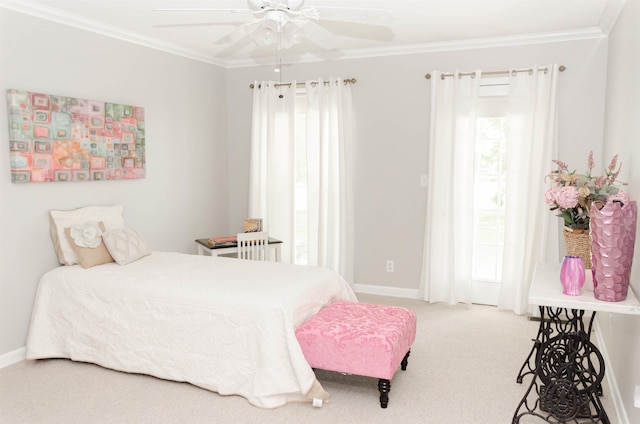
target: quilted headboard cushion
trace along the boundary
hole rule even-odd
[[[80,263],[78,258],[65,234],[65,228],[71,227],[75,225],[81,225],[88,221],[102,222],[106,230],[112,230],[125,228],[122,205],[113,205],[109,206],[90,206],[79,208],[72,210],[50,210],[50,230],[53,243],[56,252],[60,263],[64,265],[72,265]]]

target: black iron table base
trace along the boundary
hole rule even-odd
[[[597,347],[590,342],[590,335],[596,312],[591,315],[585,329],[584,310],[539,306],[541,318],[539,330],[531,350],[519,372],[516,381],[521,384],[525,376],[531,375],[532,379],[526,392],[515,411],[512,424],[520,423],[520,418],[528,415],[537,417],[549,423],[610,423],[599,397],[602,393],[602,382],[605,372],[605,366],[603,358]]]

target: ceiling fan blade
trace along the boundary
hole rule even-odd
[[[299,43],[289,49],[281,51],[281,55],[283,59],[283,64],[295,62],[306,56],[312,55],[322,59],[329,60],[337,59],[344,55],[344,51],[335,48],[327,47],[318,43],[314,40],[310,40],[307,36]],[[256,51],[255,53],[260,53]]]
[[[326,49],[330,49],[333,42],[335,42],[335,34],[320,25],[318,21],[310,21],[305,24],[304,29],[304,34],[302,38],[305,40],[313,40],[314,43],[321,46]]]
[[[230,44],[235,42],[252,33],[256,26],[260,25],[261,21],[259,20],[255,20],[243,24],[233,31],[227,34],[221,38],[215,41],[214,44]]]
[[[313,6],[319,12],[320,20],[331,20],[347,22],[358,22],[370,24],[387,24],[395,20],[395,17],[391,11],[382,9],[365,9],[342,7],[329,7]]]
[[[229,44],[233,43],[243,38],[246,34],[246,29],[244,25],[242,25],[235,30],[229,33],[215,41],[214,44],[220,45]]]
[[[234,43],[228,46],[216,54],[215,53],[215,57],[220,58],[226,58],[234,55],[244,50],[252,44],[252,40],[247,37],[241,39]]]
[[[329,49],[317,44],[309,40],[309,45],[314,45],[318,47],[317,49],[309,49],[308,53],[322,59],[326,59],[331,60],[337,59],[343,56],[344,52],[339,49]]]
[[[248,9],[230,9],[208,8],[156,8],[152,11],[165,12],[229,12],[234,13],[253,12]]]
[[[194,23],[172,24],[164,24],[152,25],[152,27],[159,28],[184,27],[188,27],[209,26],[223,26],[238,25],[242,25],[245,21],[239,22],[241,21],[235,21],[233,22],[208,22]]]

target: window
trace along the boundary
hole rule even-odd
[[[501,279],[502,257],[503,250],[505,205],[504,193],[506,177],[505,168],[506,143],[505,132],[505,117],[481,117],[477,119],[476,130],[474,186],[474,206],[473,265],[472,276],[473,280],[499,282]]]
[[[477,110],[474,174],[474,204],[472,278],[474,282],[501,283],[502,259],[504,250],[506,162],[507,149],[506,128],[506,87],[496,82],[494,77],[491,85],[482,85]],[[483,303],[494,303],[487,301]]]

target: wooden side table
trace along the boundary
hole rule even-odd
[[[238,251],[237,243],[233,242],[218,244],[214,246],[209,246],[208,239],[195,239],[198,255],[215,256],[232,253],[237,253]],[[281,249],[282,241],[271,237],[269,237],[268,245],[269,255],[273,257],[276,262],[281,262]]]

